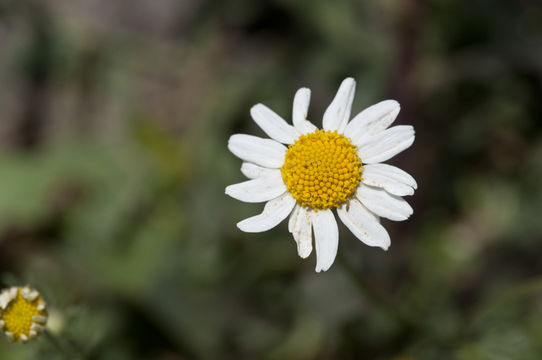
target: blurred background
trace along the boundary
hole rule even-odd
[[[65,349],[64,354],[43,337],[26,345],[12,345],[0,337],[1,359],[147,359],[170,360],[207,359],[440,359],[541,359],[542,342],[542,3],[535,0],[377,0],[365,1],[343,0],[198,0],[0,0],[0,287],[29,284],[41,291],[51,308],[50,328]],[[309,116],[317,125],[343,78],[351,75],[358,81],[353,114],[383,99],[395,98],[403,105],[397,123],[414,125],[417,135],[415,145],[389,162],[414,175],[420,188],[409,200],[416,212],[406,223],[383,221],[393,240],[389,252],[363,245],[340,224],[340,258],[327,273],[315,274],[315,255],[301,260],[285,223],[263,234],[245,234],[236,229],[235,222],[260,212],[263,205],[241,203],[224,195],[224,186],[241,181],[240,162],[226,148],[228,136],[241,132],[264,136],[250,118],[249,107],[261,101],[290,121],[293,95],[302,85],[313,89]]]

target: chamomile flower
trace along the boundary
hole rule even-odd
[[[45,330],[45,326],[48,318],[46,305],[39,292],[27,286],[23,287],[12,287],[3,290],[0,294],[0,328],[5,334],[10,342],[25,342],[36,337]]]
[[[239,222],[238,228],[246,232],[262,232],[273,228],[289,216],[288,228],[296,241],[299,256],[306,259],[312,251],[313,232],[316,255],[316,272],[327,271],[333,263],[338,249],[338,226],[333,210],[350,231],[365,244],[387,250],[391,243],[389,235],[380,222],[380,216],[396,221],[406,220],[414,211],[402,197],[413,194],[417,186],[413,177],[399,168],[382,163],[406,149],[414,142],[414,127],[401,125],[388,128],[399,114],[400,106],[395,100],[385,100],[367,108],[349,121],[355,90],[355,81],[348,77],[342,83],[335,97],[323,115],[323,129],[319,129],[307,119],[310,96],[310,89],[300,88],[295,95],[293,103],[293,126],[264,105],[258,104],[251,108],[250,112],[253,119],[271,139],[242,134],[236,134],[230,137],[228,147],[231,152],[244,161],[240,171],[250,180],[226,187],[226,194],[236,199],[251,203],[266,202],[262,213]]]

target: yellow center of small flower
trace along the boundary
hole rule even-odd
[[[300,136],[294,144],[289,146],[285,156],[285,162],[281,169],[282,177],[288,190],[300,205],[314,209],[326,209],[340,206],[352,197],[360,181],[363,168],[361,160],[357,154],[357,148],[344,135],[322,130],[317,130],[313,133]]]
[[[17,296],[12,300],[0,317],[4,322],[4,331],[12,332],[15,340],[19,339],[22,334],[29,336],[31,328],[33,322],[32,318],[33,316],[44,315],[44,311],[40,311],[37,307],[40,302],[41,298],[37,297],[33,302],[26,299],[21,295],[20,290],[18,290]]]

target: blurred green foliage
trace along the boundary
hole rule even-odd
[[[3,0],[0,4],[0,275],[1,286],[29,284],[40,290],[52,308],[51,328],[65,354],[44,337],[26,345],[12,345],[0,339],[0,358],[5,359],[192,359],[458,359],[462,360],[539,359],[542,352],[542,186],[542,4],[536,1],[447,0],[367,1],[282,0],[174,1]],[[397,123],[414,125],[418,135],[413,147],[392,161],[416,177],[420,188],[411,200],[415,214],[407,223],[384,222],[393,240],[389,252],[363,246],[341,227],[339,259],[326,274],[314,273],[315,257],[300,260],[285,223],[264,234],[243,234],[234,226],[237,221],[260,212],[261,206],[241,203],[224,196],[224,186],[241,181],[240,162],[226,150],[227,138],[235,132],[263,134],[249,119],[248,109],[261,101],[289,120],[294,91],[305,85],[313,90],[309,117],[317,123],[343,77],[352,76],[358,81],[354,113],[384,98],[395,98],[403,105]]]

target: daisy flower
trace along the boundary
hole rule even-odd
[[[45,326],[48,318],[47,307],[45,302],[38,291],[31,288],[28,285],[24,287],[11,287],[3,290],[0,294],[0,329],[3,330],[9,341],[16,342],[26,342],[31,339],[36,337],[45,330]]]
[[[239,222],[237,227],[245,232],[262,232],[273,228],[289,216],[288,228],[296,242],[299,256],[306,259],[312,251],[313,232],[316,254],[316,272],[328,270],[335,260],[338,247],[338,226],[333,210],[348,229],[363,243],[387,250],[390,245],[390,236],[380,222],[380,216],[395,221],[406,220],[414,211],[402,197],[413,194],[417,186],[413,177],[399,168],[382,163],[411,146],[415,138],[414,127],[402,125],[389,128],[400,111],[400,104],[393,100],[382,101],[364,110],[349,121],[355,90],[355,80],[347,77],[341,84],[335,97],[323,115],[323,129],[319,129],[307,119],[311,91],[303,87],[296,92],[293,103],[293,126],[263,104],[254,105],[250,111],[252,118],[271,139],[266,139],[250,135],[236,134],[229,138],[228,149],[243,161],[241,172],[250,180],[226,187],[226,194],[236,199],[251,203],[266,202],[262,213]]]

